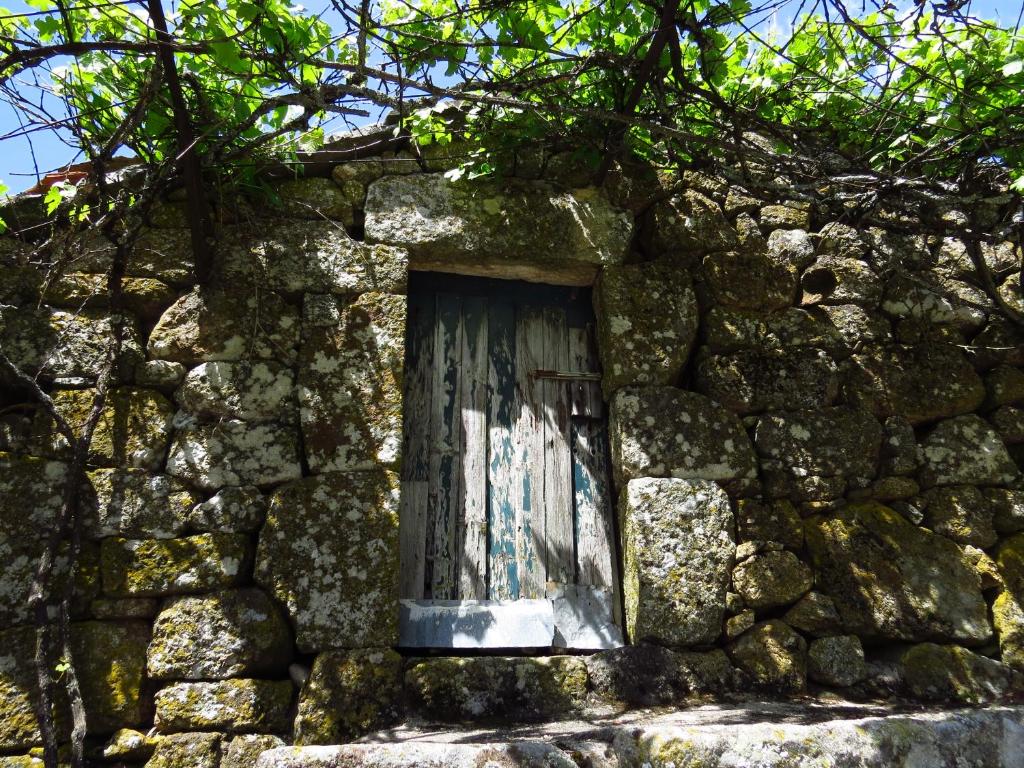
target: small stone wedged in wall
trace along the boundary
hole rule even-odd
[[[302,652],[390,645],[397,643],[398,613],[398,482],[392,473],[378,470],[357,472],[327,473],[284,485],[272,496],[265,525],[260,532],[255,577],[285,606],[294,627],[298,646]]]
[[[296,427],[276,424],[251,424],[237,420],[224,420],[214,424],[198,424],[187,422],[179,427],[172,441],[166,465],[166,472],[189,485],[207,491],[214,491],[225,486],[244,485],[269,486],[300,478],[302,473],[299,455],[299,441]]]
[[[152,640],[148,648],[147,671],[151,678],[159,680],[213,680],[237,677],[271,677],[284,674],[292,656],[291,632],[279,609],[261,589],[243,588],[203,595],[175,597],[167,601],[154,623]]]
[[[147,351],[151,358],[183,363],[187,366],[194,366],[207,361],[236,361],[244,359],[276,360],[287,365],[294,363],[299,339],[300,319],[298,311],[275,293],[267,291],[251,291],[235,286],[225,288],[211,287],[196,289],[180,298],[164,312],[150,334]]]
[[[211,732],[190,732],[167,735],[160,740],[153,755],[145,764],[145,768],[220,768],[223,742],[223,734]]]
[[[724,481],[742,481],[756,478],[755,460],[749,439],[737,417],[704,395],[668,387],[620,389],[612,400],[609,419],[609,427],[612,461],[617,485],[621,487],[631,479],[645,477],[670,477]]]
[[[796,555],[789,551],[768,551],[751,556],[738,564],[732,573],[733,586],[743,599],[747,606],[758,610],[783,606],[793,603],[809,590],[813,584],[813,574],[810,568],[798,559]]]
[[[219,768],[253,768],[260,755],[264,752],[286,746],[285,742],[278,736],[259,734],[239,734],[230,739],[226,745],[222,745],[222,756],[220,761]]]
[[[290,680],[229,679],[212,682],[186,682],[170,684],[155,694],[155,727],[162,732],[215,730],[231,732],[247,732],[276,733],[288,731],[292,727],[289,713],[294,691]]]
[[[854,635],[839,635],[819,638],[810,642],[808,648],[808,677],[814,682],[828,686],[847,687],[855,684],[864,679],[867,675],[863,649],[859,638]]]
[[[197,504],[187,513],[187,524],[190,529],[196,531],[249,532],[257,530],[263,523],[265,517],[267,503],[262,493],[254,486],[229,486],[221,489],[207,500]]]
[[[567,281],[574,275],[589,285],[599,265],[623,263],[632,234],[632,217],[612,207],[602,193],[592,188],[565,192],[548,183],[527,181],[450,180],[440,173],[385,177],[368,185],[365,214],[365,234],[367,242],[401,246],[410,252],[412,267],[460,271],[484,268],[483,262],[499,271],[504,263],[526,263],[549,268]]]
[[[350,301],[332,297],[307,294],[304,309],[305,316],[297,377],[298,397],[305,455],[311,470],[316,473],[371,469],[383,465],[394,466],[399,460],[402,435],[402,393],[405,344],[406,297],[377,293],[365,293]]]
[[[623,584],[626,630],[631,642],[647,641],[672,647],[697,646],[714,642],[721,632],[730,571],[733,563],[733,516],[727,495],[716,483],[700,480],[642,478],[631,480],[621,494],[619,512],[623,543]]]
[[[120,597],[145,597],[208,592],[241,584],[246,580],[253,560],[252,544],[249,537],[243,534],[217,533],[205,533],[182,538],[166,539],[126,539],[111,537],[101,542],[101,567],[104,591],[108,595]]]
[[[347,651],[324,652],[316,657],[308,680],[301,690],[295,724],[295,743],[300,745],[344,743],[397,722],[400,717],[404,661],[401,656],[390,648],[370,648]]]
[[[972,486],[942,486],[925,491],[918,506],[925,512],[924,523],[926,527],[960,544],[976,546],[983,549],[993,546],[998,540],[993,520],[994,512],[979,488]]]
[[[581,658],[572,656],[519,657],[433,658],[410,663],[404,675],[409,711],[429,721],[453,722],[494,718],[516,721],[528,721],[569,715],[581,707],[586,699],[588,674],[586,665]]]
[[[155,749],[160,739],[160,736],[150,736],[137,730],[129,728],[123,728],[116,731],[107,741],[99,751],[102,758],[108,760],[143,761],[150,757]]]
[[[640,385],[672,385],[678,381],[687,362],[696,334],[699,318],[699,308],[689,275],[675,264],[659,262],[603,267],[595,287],[594,298],[597,326],[597,346],[601,356],[602,388],[607,397],[622,387]]]
[[[814,515],[805,520],[805,540],[815,572],[816,587],[832,599],[841,618],[843,630],[869,640],[943,641],[977,645],[988,641],[993,634],[978,575],[964,562],[960,548],[949,540],[913,525],[891,509],[878,503],[851,504],[831,514]]]
[[[815,591],[811,591],[802,596],[783,616],[783,621],[799,631],[812,637],[832,636],[841,632],[842,621],[832,599],[823,593]]]

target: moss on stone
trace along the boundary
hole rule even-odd
[[[221,730],[231,732],[252,732],[275,733],[290,730],[289,710],[293,696],[293,686],[289,680],[277,681],[249,679],[229,679],[215,682],[189,682],[173,684],[159,691],[155,696],[156,712],[155,724],[163,732],[199,730]]]
[[[301,691],[295,727],[296,744],[335,744],[348,742],[373,730],[387,726],[399,718],[402,687],[402,658],[391,649],[375,648],[340,652],[321,653],[315,660],[309,679]]]
[[[146,768],[220,768],[223,735],[216,733],[182,733],[169,735],[161,739],[153,755],[146,764]]]
[[[101,544],[103,584],[106,594],[119,597],[140,597],[207,592],[245,582],[252,560],[252,549],[249,537],[243,534],[205,533],[179,539],[135,539],[107,538]]]
[[[1013,682],[1010,670],[998,662],[955,645],[940,645],[932,643],[924,643],[912,647],[903,654],[901,658],[905,680],[911,694],[916,698],[927,700],[971,704],[979,704],[997,700],[1008,693]]]
[[[90,621],[72,625],[71,647],[82,692],[90,733],[110,732],[120,727],[142,724],[147,712],[147,704],[143,692],[147,648],[150,640],[149,622],[108,622]]]

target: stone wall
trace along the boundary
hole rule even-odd
[[[618,173],[604,192],[573,188],[571,161],[555,156],[542,179],[452,181],[441,174],[445,158],[398,156],[338,165],[332,177],[284,182],[276,210],[232,205],[218,211],[221,244],[213,280],[195,286],[181,201],[164,202],[134,249],[125,284],[128,336],[118,363],[119,376],[91,448],[83,545],[73,574],[72,645],[89,716],[90,750],[99,760],[152,767],[248,767],[260,751],[284,744],[341,743],[412,716],[433,720],[558,718],[600,705],[631,706],[679,703],[689,698],[833,691],[844,696],[977,703],[1016,695],[1024,665],[1024,334],[995,307],[988,285],[1011,310],[1024,311],[1019,248],[1003,230],[1019,201],[1006,195],[965,198],[911,189],[862,201],[862,180],[839,178],[809,189],[757,172],[685,173],[683,186],[666,187],[651,172]],[[413,658],[397,654],[399,501],[406,278],[410,268],[593,286],[621,537],[624,615],[630,646],[590,656]],[[69,447],[15,385],[0,389],[0,756],[26,754],[37,745],[32,620],[25,601],[44,537],[57,513]],[[72,425],[85,420],[111,321],[101,288],[112,246],[92,235],[50,276],[29,242],[0,238],[0,345],[14,362],[41,381]],[[15,222],[40,201],[21,200]]]

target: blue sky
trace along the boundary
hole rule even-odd
[[[37,169],[40,175],[82,158],[50,131],[39,131],[30,138],[22,136],[4,138],[20,130],[18,116],[11,107],[0,103],[0,181],[7,185],[12,193],[35,185]],[[1023,0],[972,0],[969,9],[971,14],[978,17],[996,19],[1006,25],[1014,25],[1017,21]],[[32,10],[21,0],[0,0],[0,6],[13,14]],[[801,3],[793,1],[774,20],[774,24],[784,27],[788,25],[791,15]],[[848,0],[847,7],[854,11],[860,8],[860,0]],[[319,10],[319,2],[311,2],[307,7],[313,10]],[[333,11],[324,15],[330,21]]]

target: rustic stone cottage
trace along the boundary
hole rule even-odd
[[[603,190],[578,186],[571,159],[556,155],[506,180],[451,180],[443,156],[394,154],[338,164],[326,175],[280,183],[281,208],[224,207],[214,277],[198,286],[180,201],[164,202],[135,247],[124,286],[130,333],[90,454],[90,503],[74,577],[72,643],[96,764],[177,768],[385,765],[780,765],[820,758],[823,765],[1012,765],[1024,755],[1024,716],[1014,704],[1024,672],[1024,298],[1021,283],[1020,200],[1000,190],[971,197],[924,188],[876,191],[865,203],[864,179],[834,171],[829,182],[806,188],[753,166],[683,173],[683,185],[667,186],[648,171],[620,171]],[[13,381],[0,383],[0,766],[38,765],[33,619],[25,601],[67,470],[68,445]],[[33,199],[8,206],[13,233],[0,239],[0,351],[43,385],[73,424],[85,419],[112,319],[98,286],[111,248],[93,236],[56,273],[29,259]],[[931,704],[925,715],[892,708],[900,701]],[[742,701],[778,700],[752,716]],[[510,735],[486,727],[535,724]]]

